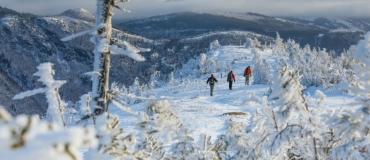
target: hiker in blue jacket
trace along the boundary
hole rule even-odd
[[[210,95],[213,96],[214,85],[216,81],[217,82],[218,82],[216,78],[215,78],[213,74],[210,75],[212,76],[208,78],[207,83],[208,84],[209,82],[210,86]]]

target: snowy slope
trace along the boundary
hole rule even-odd
[[[199,78],[194,79],[190,83],[184,82],[178,86],[174,87],[168,86],[158,88],[153,91],[158,98],[167,98],[171,105],[171,108],[175,111],[185,127],[189,128],[192,132],[192,136],[197,140],[200,134],[203,133],[212,136],[212,141],[225,131],[225,124],[228,119],[232,118],[237,121],[244,123],[249,123],[249,119],[252,111],[257,108],[262,107],[260,100],[269,90],[270,85],[244,85],[243,69],[251,64],[253,70],[252,62],[253,56],[250,49],[239,46],[222,46],[207,54],[207,59],[212,59],[221,64],[230,64],[236,77],[236,81],[233,85],[233,90],[229,90],[226,80],[227,71],[223,70],[213,73],[219,82],[215,85],[214,97],[209,96],[209,87],[206,83],[206,79],[211,75],[203,75]],[[304,94],[309,94],[313,96],[316,90],[320,90],[327,95],[327,99],[324,106],[331,108],[336,107],[342,107],[354,100],[352,96],[330,88],[326,91],[319,87],[311,87],[305,90]],[[137,121],[136,114],[132,114],[121,110],[116,107],[112,106],[110,111],[120,116],[122,125],[127,131],[132,132]],[[277,72],[276,71],[277,60],[281,57],[272,55],[272,50],[258,50],[262,55],[272,66],[273,73]],[[130,106],[134,113],[136,113],[144,110],[145,103],[140,103]],[[242,112],[247,114],[245,115],[230,116],[224,114],[229,112]],[[184,73],[193,66],[188,64],[178,71]],[[252,93],[255,93],[256,98],[249,98]],[[180,81],[180,77],[176,78]],[[253,76],[251,79],[253,83]]]
[[[370,22],[369,18],[364,18],[334,17],[283,17],[283,19],[299,23],[302,23],[327,29],[328,29],[333,32],[355,32],[357,31],[366,32],[370,30]]]

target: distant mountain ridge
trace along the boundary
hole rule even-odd
[[[78,8],[76,9],[71,9],[67,10],[60,14],[59,15],[61,16],[65,16],[73,18],[82,20],[91,22],[95,22],[95,15],[94,15],[86,10],[82,8]]]
[[[370,31],[370,18],[356,18],[346,17],[348,18],[340,17],[333,18],[319,17],[281,17],[287,20],[299,23],[307,24],[308,25],[315,26],[323,28],[330,30],[334,32],[342,32],[340,31],[354,32],[359,31],[366,32]]]
[[[254,32],[260,34],[272,37],[276,36],[277,31],[284,40],[293,39],[302,45],[309,44],[313,47],[324,48],[338,52],[342,51],[343,49],[355,44],[363,38],[364,30],[355,30],[350,32],[346,31],[342,31],[337,28],[336,32],[333,32],[333,28],[327,28],[322,26],[305,23],[288,19],[267,16],[255,13],[205,13],[181,12],[164,15],[154,16],[149,18],[130,21],[118,24],[123,28],[139,35],[154,38],[179,39],[194,36],[211,32],[228,31],[233,30]],[[335,25],[335,23],[327,25]]]

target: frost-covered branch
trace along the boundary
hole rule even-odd
[[[62,81],[54,80],[54,71],[52,68],[53,63],[42,63],[37,67],[38,71],[32,75],[41,77],[37,80],[41,82],[47,87],[44,88],[36,89],[29,91],[23,92],[14,96],[13,99],[22,99],[25,97],[31,96],[40,93],[45,93],[47,100],[48,104],[49,104],[46,116],[47,119],[56,123],[62,124],[62,125],[66,126],[66,124],[64,118],[64,111],[65,102],[61,100],[58,90],[66,81]]]

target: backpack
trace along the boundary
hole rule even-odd
[[[214,85],[215,81],[214,77],[213,79],[212,77],[209,82],[211,84],[209,85]]]
[[[246,70],[246,74],[248,75],[252,75],[252,71],[250,67],[247,67]]]
[[[228,81],[233,81],[233,78],[231,73],[229,73],[228,76]]]

